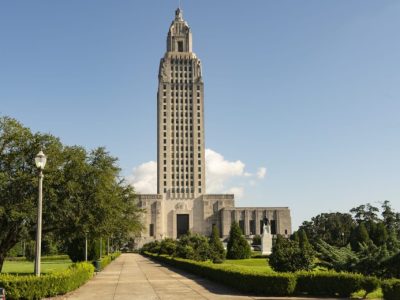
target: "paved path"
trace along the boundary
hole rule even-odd
[[[243,295],[224,286],[182,271],[166,267],[152,261],[138,254],[122,254],[118,259],[113,262],[86,284],[77,290],[56,299],[83,299],[87,300],[94,299],[109,300],[113,299],[117,300],[146,299],[169,299],[178,300],[183,299],[187,300],[196,299],[232,299],[236,300],[265,299],[301,299],[298,298],[251,297]]]

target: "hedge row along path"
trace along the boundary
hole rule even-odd
[[[148,259],[138,254],[123,254],[87,283],[75,291],[66,295],[53,298],[51,299],[74,299],[81,300],[100,299],[104,300],[151,299],[171,299],[175,300],[208,299],[221,299],[246,300],[255,299],[259,300],[264,299],[303,299],[312,300],[312,298],[293,298],[261,297],[247,296],[221,285],[188,273],[159,264]],[[327,297],[322,299],[329,300]]]

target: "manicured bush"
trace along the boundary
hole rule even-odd
[[[94,267],[89,263],[83,262],[74,264],[65,271],[46,274],[39,277],[32,275],[26,275],[22,276],[5,274],[0,274],[0,287],[5,288],[7,295],[7,299],[41,299],[41,298],[64,294],[77,288],[83,284],[93,276],[94,272]]]
[[[240,228],[237,222],[233,222],[231,226],[228,243],[227,246],[227,253],[226,257],[229,259],[243,259],[250,258],[251,256],[251,250],[250,246],[247,241],[243,236]]]
[[[157,241],[150,242],[143,245],[143,246],[140,250],[141,253],[146,252],[155,253],[159,253],[160,249],[160,242],[156,240]]]
[[[224,261],[225,257],[225,251],[222,243],[219,237],[219,232],[217,226],[213,226],[212,231],[212,233],[209,240],[210,252],[210,258],[213,262],[214,263],[221,263]]]
[[[176,248],[176,243],[173,239],[169,238],[165,238],[165,239],[161,241],[160,245],[159,254],[166,254],[172,256],[175,254]]]
[[[272,253],[269,257],[269,262],[271,266],[275,271],[284,272],[293,272],[301,270],[311,270],[313,263],[314,253],[310,245],[306,243],[301,244],[301,242],[296,240],[290,240],[278,234],[275,244],[272,249]]]
[[[373,291],[379,287],[379,280],[375,277],[366,277],[360,274],[347,273],[341,272],[340,273],[332,271],[319,271],[315,272],[296,272],[297,279],[296,292],[298,294],[305,294],[315,296],[329,296],[350,297],[351,294],[362,289],[368,293]]]
[[[400,299],[400,280],[398,279],[390,279],[382,282],[382,289],[384,297],[385,300],[396,300]]]
[[[296,284],[296,277],[294,274],[286,273],[274,273],[257,270],[250,270],[241,266],[223,265],[218,265],[207,262],[201,262],[178,258],[173,258],[161,255],[159,256],[149,253],[143,253],[146,255],[156,260],[173,266],[212,280],[232,287],[244,292],[248,292],[256,294],[276,296],[280,296],[291,295],[294,291]]]
[[[210,258],[210,249],[208,239],[204,236],[198,234],[194,234],[188,233],[187,235],[181,236],[177,242],[177,246],[175,256],[182,258],[190,259],[198,261],[204,261]]]
[[[380,281],[375,277],[366,277],[360,274],[349,273],[330,271],[322,271],[312,272],[304,271],[293,273],[278,273],[269,271],[266,269],[252,269],[247,267],[231,265],[216,265],[209,262],[198,262],[191,260],[178,258],[174,258],[162,255],[158,256],[150,253],[143,253],[154,259],[173,266],[212,280],[232,287],[244,292],[248,292],[258,294],[265,296],[282,296],[295,295],[345,297],[349,297],[352,293],[363,290],[369,293],[377,289],[380,285]],[[387,298],[391,300],[400,298]]]

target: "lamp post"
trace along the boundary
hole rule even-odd
[[[39,171],[39,182],[38,203],[37,224],[36,241],[35,256],[35,260],[34,271],[36,276],[40,276],[40,272],[41,250],[41,245],[42,223],[42,194],[43,174],[43,170],[46,164],[47,158],[45,154],[41,150],[35,158],[35,164]]]

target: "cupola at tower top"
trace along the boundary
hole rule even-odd
[[[179,7],[175,12],[175,18],[171,25],[169,29],[167,40],[167,52],[192,52],[192,35],[191,30],[188,24],[183,18],[183,12]]]

